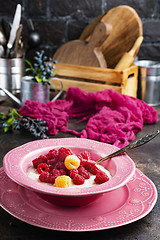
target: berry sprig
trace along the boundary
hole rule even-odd
[[[48,131],[48,127],[46,125],[46,121],[39,119],[33,119],[29,117],[22,117],[19,123],[21,129],[22,128],[23,128],[30,132],[32,135],[38,138],[40,138],[44,139],[48,138],[47,134],[45,133]]]
[[[8,114],[0,113],[0,128],[3,128],[5,133],[6,132],[16,130],[20,130],[24,129],[37,138],[41,138],[44,139],[48,138],[47,134],[45,133],[48,131],[48,127],[46,125],[46,121],[39,119],[33,119],[29,117],[27,117],[21,116],[14,108],[11,112],[10,108],[8,111]]]
[[[53,61],[52,63],[52,59],[49,58],[48,63],[47,60],[47,56],[44,55],[44,51],[43,50],[40,52],[36,51],[36,56],[34,58],[36,62],[32,65],[31,61],[25,60],[26,62],[29,66],[30,67],[26,69],[26,72],[30,71],[29,72],[32,77],[33,75],[33,80],[36,82],[46,84],[51,84],[49,80],[50,80],[50,78],[54,77],[56,73],[54,70],[55,68],[56,61]],[[55,89],[55,86],[54,87]]]
[[[14,109],[11,111],[9,108],[8,110],[8,114],[0,113],[0,127],[4,129],[4,132],[8,132],[8,131],[16,129],[18,125],[18,119],[22,118],[21,117],[18,112]]]

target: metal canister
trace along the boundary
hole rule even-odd
[[[139,67],[138,82],[138,98],[139,98],[145,101],[148,105],[153,106],[155,106],[160,105],[160,62],[153,61],[147,60],[140,60],[133,63]]]
[[[9,60],[4,58],[0,58],[0,85],[1,87],[6,89],[10,91],[12,90],[12,84],[11,77],[10,73]],[[6,96],[4,92],[0,90],[0,96]]]
[[[14,94],[20,92],[21,88],[21,80],[24,75],[24,59],[22,58],[13,58],[9,60],[10,70],[12,85],[12,93]]]
[[[3,88],[8,90],[14,94],[18,92],[20,92],[21,86],[21,79],[23,75],[24,77],[24,59],[20,58],[6,59],[8,58],[0,58],[0,86]],[[0,91],[0,96],[5,96],[4,92],[2,91]]]
[[[44,85],[43,83],[39,83],[32,81],[32,77],[30,76],[23,76],[21,82],[21,101],[23,105],[27,99],[34,101],[46,102],[49,98],[50,93],[49,92],[49,85]]]

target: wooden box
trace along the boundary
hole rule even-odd
[[[93,67],[65,64],[57,63],[55,68],[56,72],[56,77],[61,79],[63,82],[64,91],[65,91],[70,87],[78,87],[88,92],[92,92],[103,91],[104,89],[108,89],[111,88],[118,92],[129,96],[136,97],[137,97],[138,75],[138,67],[134,65],[133,65],[129,68],[128,68],[123,71],[119,71],[112,69],[105,68]],[[58,81],[51,80],[57,85],[57,89],[60,89],[60,83],[57,84]]]

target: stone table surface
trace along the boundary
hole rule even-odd
[[[112,229],[96,231],[84,232],[73,232],[59,231],[40,228],[29,224],[22,221],[12,216],[7,212],[4,209],[0,208],[0,240],[32,240],[39,239],[37,240],[52,239],[75,239],[79,237],[79,239],[87,239],[112,240],[125,240],[123,239],[132,240],[156,240],[160,239],[160,203],[159,197],[152,211],[148,215],[141,219],[130,224]],[[160,133],[157,137],[150,142],[138,148],[128,152],[128,155],[135,161],[136,167],[140,170],[153,181],[156,187],[159,195],[160,193]],[[26,143],[30,141],[34,141],[36,139],[30,135],[19,132],[9,133],[3,133],[2,128],[0,131],[0,167],[4,166],[3,165],[3,158],[6,153],[12,149]],[[142,131],[137,134],[135,138],[138,138],[155,131],[160,128],[160,120],[155,124],[149,125],[145,125]],[[7,112],[9,105],[12,109],[12,104],[9,102],[2,102],[0,105],[0,112]],[[69,122],[70,126],[75,128],[76,130],[80,130],[84,127],[84,123],[79,124],[75,126],[74,122]],[[53,138],[74,137],[70,134],[58,133],[58,135],[51,137]],[[158,113],[160,119],[160,105],[154,108],[157,108]]]

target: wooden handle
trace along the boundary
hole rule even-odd
[[[143,36],[139,36],[141,37],[138,37],[133,46],[131,50],[128,52],[130,56],[134,57],[137,50],[140,46],[143,40]]]
[[[18,46],[22,31],[23,26],[24,25],[20,24],[18,29],[16,33],[16,37],[14,51],[14,56],[16,59],[17,56]]]
[[[115,67],[116,70],[121,71],[129,67],[133,64],[134,60],[135,60],[136,54],[143,40],[143,36],[139,36],[141,37],[138,37],[130,51],[124,54],[118,63]]]
[[[104,22],[100,22],[95,28],[88,43],[88,47],[89,46],[94,49],[94,48],[99,47],[101,46],[104,41],[105,41],[107,37],[110,33],[112,28],[111,25]]]

